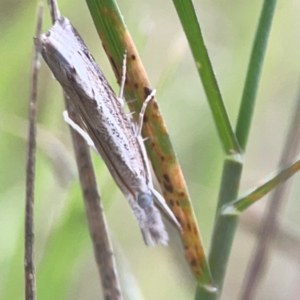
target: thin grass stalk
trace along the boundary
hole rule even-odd
[[[275,244],[273,249],[279,253],[282,253],[283,257],[288,259],[291,261],[299,261],[300,245],[300,239],[298,235],[293,228],[288,228],[285,226],[280,226],[276,235],[276,239],[274,239]],[[261,222],[263,218],[264,212],[259,208],[253,208],[246,213],[248,214],[243,215],[239,223],[241,230],[245,232],[251,236],[258,236],[260,230]]]
[[[240,300],[249,300],[253,299],[257,290],[259,282],[262,278],[268,262],[270,258],[270,253],[272,249],[273,243],[277,234],[280,229],[280,220],[285,203],[286,205],[289,194],[292,181],[290,179],[289,181],[278,186],[271,195],[270,197],[268,206],[265,211],[265,216],[260,228],[260,232],[257,240],[255,252],[248,266],[248,271],[245,277],[240,295]],[[279,167],[289,163],[298,152],[299,151],[300,137],[300,90],[295,107],[293,107],[293,116],[282,152]]]
[[[29,106],[29,117],[28,140],[26,176],[26,191],[25,214],[25,246],[24,261],[25,283],[25,300],[32,300],[36,299],[36,285],[35,274],[34,251],[34,190],[35,172],[36,150],[36,110],[37,94],[38,74],[40,59],[40,53],[41,47],[39,42],[42,28],[43,12],[44,7],[41,3],[38,8],[36,29],[35,36],[36,41],[34,47],[34,52],[32,62],[31,87]]]
[[[242,149],[245,151],[251,126],[252,119],[254,111],[259,82],[269,36],[272,22],[277,0],[265,0],[263,6],[258,25],[253,45],[245,82],[236,128],[236,135]]]

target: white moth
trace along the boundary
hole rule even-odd
[[[73,104],[80,119],[84,130],[107,166],[116,183],[128,201],[139,224],[146,245],[167,244],[168,236],[158,210],[154,204],[153,199],[160,205],[180,229],[180,226],[162,196],[154,189],[145,149],[142,138],[138,133],[141,129],[136,130],[131,119],[127,117],[120,102],[76,30],[66,18],[60,17],[49,31],[41,36],[42,50],[42,56],[61,85],[65,93]],[[79,126],[73,123],[73,127]]]

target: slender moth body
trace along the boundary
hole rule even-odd
[[[136,136],[132,121],[127,117],[120,102],[76,30],[66,18],[60,17],[49,31],[41,36],[42,55],[55,77],[61,85],[66,95],[70,99],[82,121],[81,125],[90,137],[109,170],[116,183],[128,201],[138,221],[146,245],[167,244],[168,236],[158,210],[154,204],[153,199],[157,201],[165,210],[171,219],[178,225],[178,223],[162,197],[153,187],[151,175],[143,142],[141,136]]]

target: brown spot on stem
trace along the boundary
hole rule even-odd
[[[178,200],[176,200],[176,205],[179,206],[180,206],[180,204]]]
[[[183,229],[184,231],[185,229],[186,219],[186,215],[185,217],[183,210],[180,207],[176,206],[174,206],[172,210],[176,218],[177,218],[181,225]]]
[[[164,181],[164,186],[167,191],[171,193],[173,193],[173,189],[172,185],[170,185],[165,182]]]
[[[148,119],[146,115],[144,115],[143,121],[144,123],[148,122]]]
[[[163,174],[163,177],[165,181],[170,182],[170,178],[169,178],[168,174]]]
[[[196,267],[197,265],[197,260],[196,259],[192,259],[190,262],[191,266]]]
[[[196,253],[194,249],[188,248],[190,249],[186,249],[185,254],[186,259],[187,259],[191,266],[194,270],[194,271],[198,271],[196,270],[195,270],[198,264],[197,254]]]
[[[165,158],[162,154],[161,159],[163,162],[165,159]]]
[[[190,232],[192,228],[191,229],[191,224],[189,223],[188,222],[187,227]]]
[[[144,87],[144,91],[145,97],[146,98],[151,94],[152,90],[150,88],[146,87]]]
[[[135,83],[134,84],[135,89],[138,89],[138,85],[139,84]]]
[[[185,193],[184,192],[180,192],[179,195],[181,197],[185,197]]]
[[[131,56],[132,60],[136,60],[136,57],[133,53]]]

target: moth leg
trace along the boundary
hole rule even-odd
[[[143,103],[141,110],[139,114],[138,123],[137,122],[136,136],[140,136],[141,134],[143,122],[144,115],[148,104],[154,97],[156,93],[156,92],[155,88],[147,97]]]
[[[153,194],[155,198],[156,202],[165,213],[170,220],[174,223],[181,233],[183,232],[183,230],[180,224],[171,210],[166,203],[164,198],[163,197],[159,192],[155,190],[151,181],[150,188],[150,189]]]
[[[123,101],[124,94],[124,90],[126,78],[127,64],[126,65],[127,57],[127,52],[125,49],[123,60],[122,69],[122,73],[120,89],[119,97],[117,98],[121,105],[124,106],[124,99]]]
[[[94,151],[98,153],[98,152],[92,140],[88,134],[78,125],[71,119],[70,118],[67,111],[64,111],[63,113],[64,121],[73,129],[79,134]]]
[[[137,138],[145,165],[148,176],[148,186],[152,193],[155,201],[165,213],[170,220],[175,224],[178,229],[182,232],[182,228],[180,224],[171,210],[166,203],[166,202],[163,196],[157,191],[155,189],[153,185],[151,169],[150,164],[148,160],[146,151],[144,143],[144,141],[141,135],[137,136]]]

